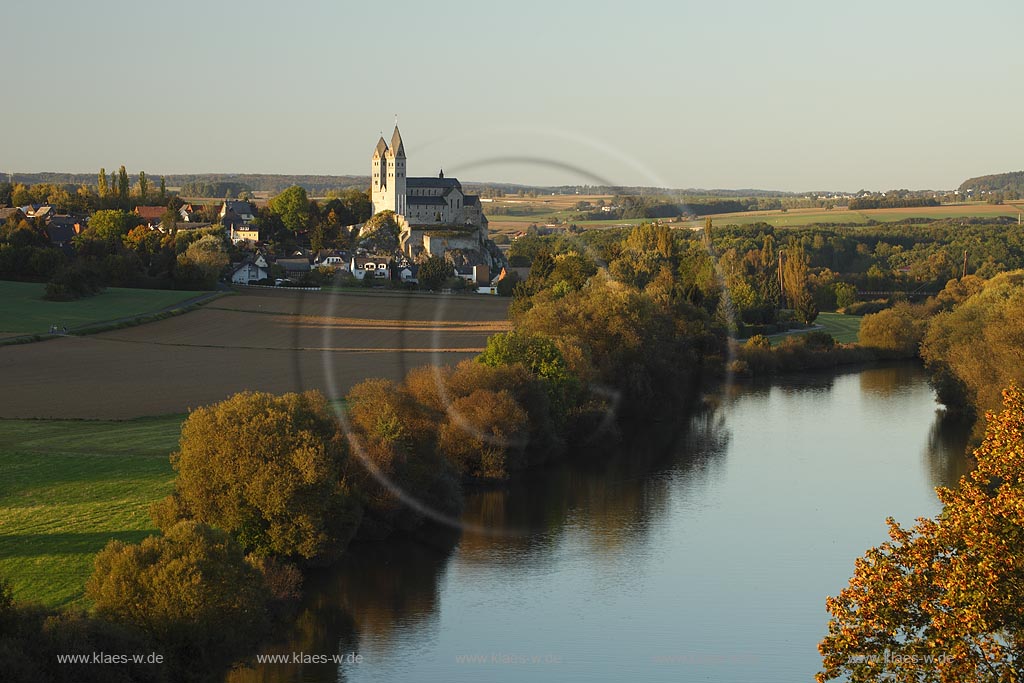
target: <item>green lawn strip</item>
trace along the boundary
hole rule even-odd
[[[118,288],[108,288],[98,295],[68,302],[55,302],[42,299],[45,288],[44,284],[4,281],[0,281],[0,336],[9,336],[13,334],[46,334],[52,324],[70,328],[151,313],[209,292]]]
[[[837,342],[844,343],[854,343],[858,341],[859,332],[862,316],[846,315],[835,313],[820,313],[816,322],[824,327],[824,330],[833,336]]]
[[[147,513],[150,504],[170,492],[174,476],[167,456],[176,446],[183,415],[122,421],[0,420],[0,576],[10,579],[16,599],[53,607],[84,604],[84,585],[92,570],[93,557],[112,538],[134,543],[155,531]]]

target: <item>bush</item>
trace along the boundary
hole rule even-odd
[[[877,300],[866,302],[858,302],[847,306],[838,311],[843,314],[861,316],[880,312],[881,311],[890,308],[892,304],[888,301],[884,300]]]
[[[452,516],[461,511],[462,499],[456,476],[449,464],[437,451],[437,424],[404,388],[386,380],[371,379],[354,386],[346,397],[348,424],[354,455],[346,470],[346,480],[350,482],[367,513],[360,534],[372,537],[390,533],[394,528],[410,532],[422,524],[426,514],[435,513]]]
[[[299,558],[312,563],[330,562],[341,553],[359,525],[359,509],[342,475],[348,452],[323,397],[315,392],[277,396],[264,393],[243,392],[211,406],[193,410],[182,427],[179,451],[172,455],[172,463],[178,474],[173,502],[166,503],[159,521],[166,525],[178,513],[231,532],[246,551]]]
[[[96,269],[81,262],[59,268],[52,278],[46,285],[43,298],[52,301],[68,301],[95,295],[102,290],[102,279],[100,274]]]
[[[527,442],[528,415],[506,390],[497,392],[487,389],[477,389],[467,396],[453,400],[448,413],[448,420],[440,427],[438,448],[460,475],[480,479],[504,480],[525,466],[523,451]]]
[[[918,355],[920,345],[927,327],[927,323],[923,309],[907,303],[901,303],[893,307],[874,314],[866,315],[862,321],[858,338],[859,343],[863,346],[880,350],[891,356],[902,357],[914,357]]]
[[[94,573],[87,583],[86,595],[94,603],[97,616],[112,623],[136,626],[154,639],[165,652],[204,659],[212,664],[249,650],[255,640],[264,634],[268,626],[267,607],[268,594],[260,572],[246,561],[239,545],[227,534],[194,521],[184,521],[168,529],[163,536],[151,536],[135,546],[113,540],[96,556]]]

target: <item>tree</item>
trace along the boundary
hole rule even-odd
[[[241,548],[228,534],[193,521],[183,521],[165,530],[164,536],[150,536],[137,545],[112,540],[95,558],[94,571],[86,586],[86,594],[93,603],[96,615],[110,622],[135,626],[151,636],[162,648],[181,657],[199,657],[209,661],[218,661],[251,648],[253,640],[263,635],[268,624],[267,613],[268,593],[259,570],[246,561]],[[182,662],[191,668],[196,662]]]
[[[183,425],[178,451],[171,456],[178,477],[173,495],[156,514],[165,525],[182,515],[227,530],[235,536],[244,549],[263,555],[270,554],[317,563],[333,561],[342,552],[358,526],[359,516],[350,488],[341,476],[348,456],[343,437],[339,434],[325,399],[316,392],[280,395],[246,392],[235,395],[219,403],[192,411]]]
[[[165,177],[161,175],[160,182],[159,197],[159,201],[161,205],[166,204],[167,200],[167,195]]]
[[[417,278],[421,287],[430,290],[437,290],[448,279],[454,276],[454,269],[451,263],[443,257],[434,255],[430,257],[419,266]]]
[[[451,467],[436,447],[438,419],[431,415],[417,402],[406,388],[386,380],[370,379],[354,386],[346,396],[347,429],[354,455],[347,469],[346,478],[357,492],[366,512],[363,531],[370,535],[384,534],[396,529],[412,531],[423,523],[425,510],[454,516],[461,510],[462,496]]]
[[[140,204],[145,205],[148,194],[149,186],[148,180],[144,171],[140,171],[139,174],[139,182],[138,180],[139,188]]]
[[[134,225],[134,217],[123,210],[102,210],[97,212],[90,218],[87,229],[73,239],[77,249],[96,255],[115,253],[123,243],[123,239]]]
[[[858,295],[856,286],[850,283],[844,282],[838,282],[833,285],[837,308],[845,308],[856,303],[858,299]]]
[[[269,208],[271,212],[279,217],[285,228],[294,233],[304,232],[309,228],[311,220],[311,207],[305,189],[299,186],[291,186],[273,198],[269,203]]]
[[[107,175],[105,169],[101,167],[98,176],[98,184],[97,186],[99,199],[103,199],[107,197],[109,193],[109,188]]]
[[[914,357],[918,355],[919,347],[927,327],[926,312],[920,307],[916,307],[904,301],[891,308],[863,317],[857,340],[861,345],[892,353],[899,357]]]
[[[797,313],[798,318],[807,324],[811,324],[817,318],[818,312],[809,283],[809,260],[802,246],[797,243],[791,243],[786,249],[783,264],[783,290],[786,300],[791,308]]]
[[[188,245],[186,251],[178,256],[178,262],[180,266],[190,267],[197,273],[203,286],[211,288],[215,285],[221,273],[228,264],[229,259],[222,239],[214,235],[205,235],[198,240]]]
[[[890,541],[868,551],[863,558],[858,559],[848,587],[825,603],[832,617],[826,638],[819,645],[824,665],[816,678],[820,682],[842,677],[855,683],[891,681],[1019,681],[1024,652],[1024,612],[1021,601],[1021,587],[1024,583],[1024,478],[1021,474],[1024,455],[1024,396],[1015,386],[1003,392],[1002,412],[990,415],[984,441],[974,454],[978,466],[953,489],[936,489],[944,510],[935,519],[921,519],[909,530],[888,518]]]
[[[1021,362],[1021,349],[1024,336],[1024,320],[1019,313],[1024,307],[1024,269],[1001,274],[985,283],[980,291],[970,296],[951,311],[940,313],[931,320],[921,346],[921,355],[930,369],[941,401],[951,408],[973,410],[979,415],[998,406],[1000,399],[999,387],[1024,382],[1024,366]]]
[[[505,480],[526,465],[523,453],[528,431],[528,416],[507,390],[478,389],[467,396],[457,398],[453,401],[446,421],[441,425],[437,446],[460,475],[477,479]]]
[[[130,191],[130,187],[128,175],[125,166],[121,165],[118,172],[118,197],[123,209],[124,208],[128,208]]]

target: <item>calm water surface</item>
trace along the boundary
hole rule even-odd
[[[966,470],[965,429],[944,422],[920,368],[900,365],[841,375],[797,376],[760,388],[733,388],[673,443],[640,440],[613,466],[561,470],[504,491],[470,496],[464,519],[496,532],[357,546],[332,573],[309,580],[307,598],[291,633],[267,653],[360,654],[362,662],[348,665],[265,665],[232,672],[230,683],[262,681],[650,681],[793,682],[811,680],[820,662],[815,648],[826,628],[825,596],[837,594],[852,573],[854,558],[886,538],[886,515],[905,523],[939,511],[934,486],[952,484]]]

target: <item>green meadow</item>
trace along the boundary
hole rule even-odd
[[[208,292],[117,288],[109,288],[95,296],[67,302],[45,301],[43,297],[45,285],[38,283],[0,281],[0,337],[24,334],[39,334],[48,332],[51,325],[65,326],[69,329],[89,324],[137,316],[158,311]]]
[[[150,503],[170,493],[174,476],[168,456],[176,447],[183,415],[117,421],[0,420],[0,577],[10,580],[16,599],[51,606],[78,605],[84,602],[84,585],[92,570],[93,557],[111,538],[133,543],[156,531],[147,514]]]

